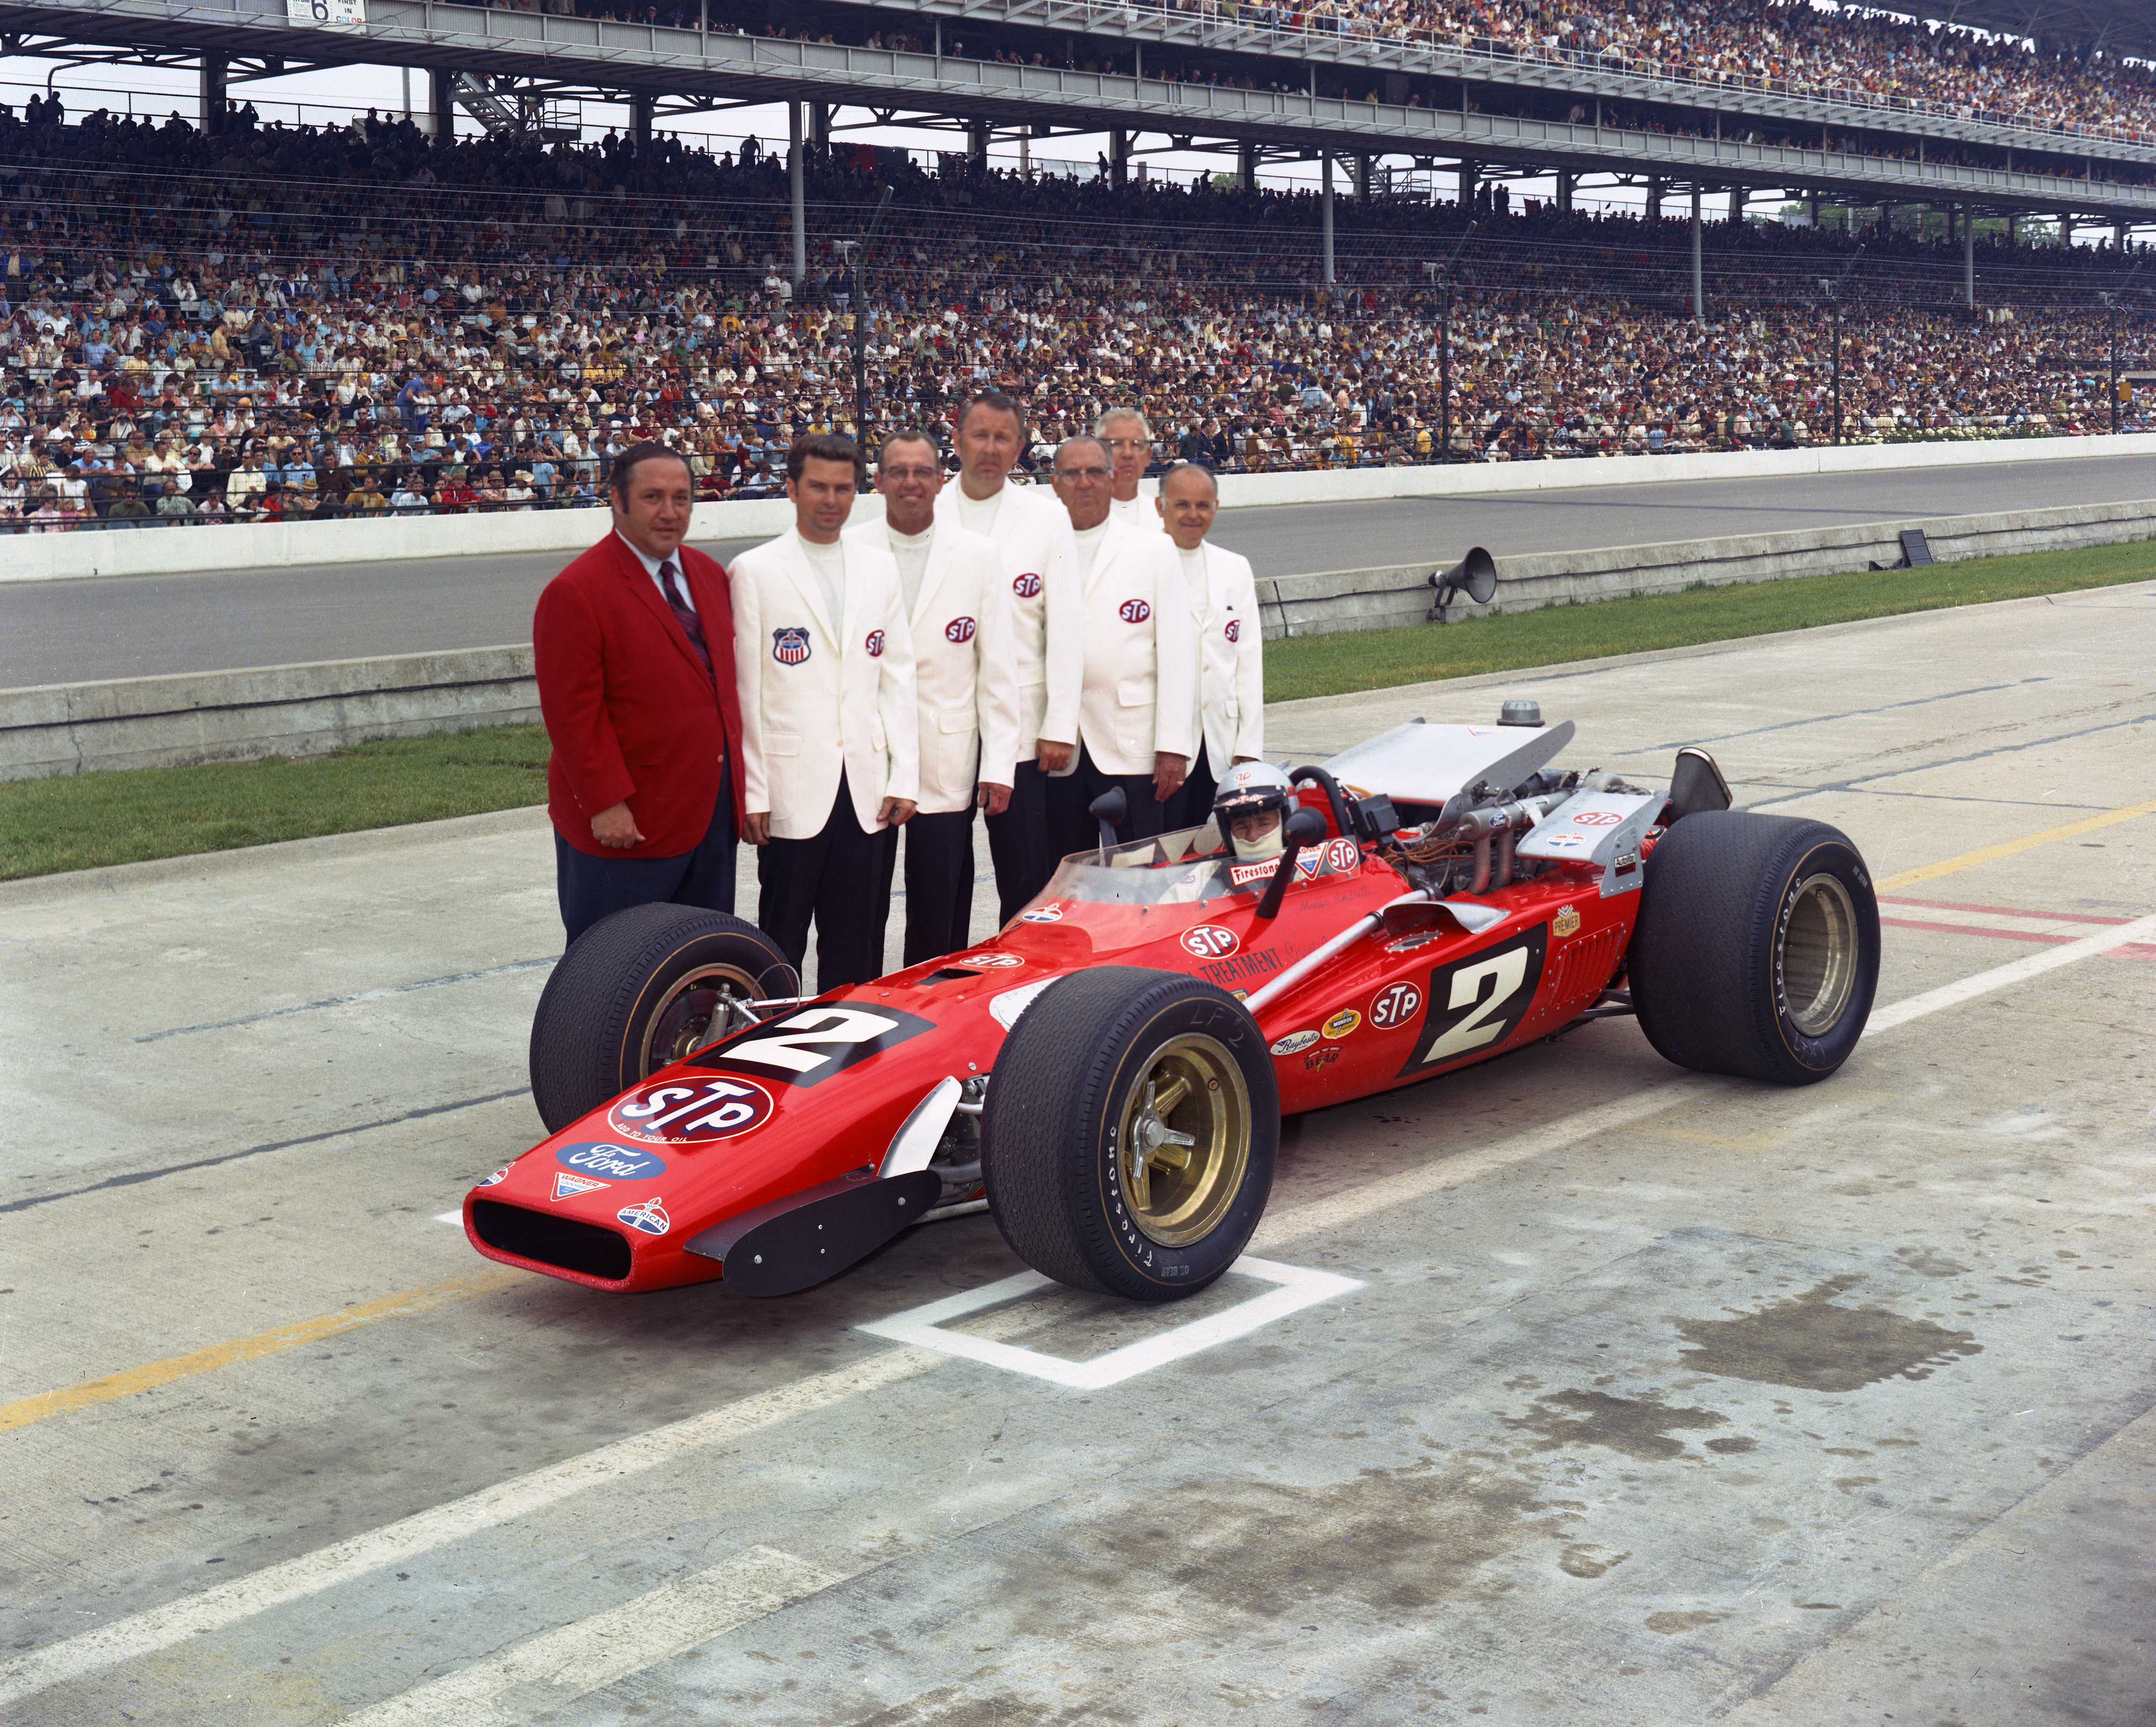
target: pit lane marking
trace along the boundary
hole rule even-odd
[[[1075,1361],[1012,1344],[942,1329],[946,1321],[1063,1287],[1037,1272],[1029,1271],[856,1328],[873,1335],[1042,1380],[1075,1390],[1101,1390],[1204,1349],[1243,1336],[1306,1307],[1363,1287],[1359,1281],[1245,1255],[1230,1269],[1280,1287],[1230,1308],[1086,1361]]]
[[[2044,845],[2156,812],[2156,799],[2105,812],[2066,825],[2025,835],[1933,864],[1908,870],[1875,881],[1875,888],[1882,892],[1915,885]]]
[[[209,1022],[173,1027],[134,1037],[136,1044],[147,1044],[177,1036],[233,1028],[283,1017],[339,1008],[467,982],[483,980],[554,965],[561,956],[553,955],[526,960],[311,1001]]]
[[[0,1708],[121,1663],[152,1654],[537,1512],[592,1487],[615,1483],[699,1450],[917,1376],[947,1359],[932,1352],[900,1348],[664,1426],[494,1485],[364,1534],[0,1663]]]
[[[1926,992],[1872,1014],[1866,1036],[1892,1030],[1911,1020],[2071,964],[2123,947],[2140,944],[2156,937],[2156,913],[2098,933],[1988,970]]]
[[[25,1398],[0,1407],[0,1432],[23,1426],[321,1339],[369,1324],[418,1314],[435,1307],[524,1282],[524,1273],[475,1273],[297,1321],[249,1337],[228,1340],[184,1354],[119,1371],[80,1385]]]
[[[768,1546],[756,1546],[715,1567],[665,1584],[614,1608],[556,1627],[449,1674],[427,1682],[343,1718],[345,1727],[504,1727],[569,1703],[850,1580],[849,1575],[833,1572]]]

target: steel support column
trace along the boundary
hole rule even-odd
[[[1476,204],[1480,163],[1471,158],[1461,158],[1458,165],[1458,207],[1464,214],[1471,214]]]
[[[1657,177],[1650,177],[1647,183],[1645,213],[1647,221],[1655,222],[1661,220],[1665,188],[1664,182]]]
[[[1740,225],[1744,220],[1748,196],[1746,189],[1741,187],[1732,187],[1728,192],[1728,223],[1732,228]]]
[[[1328,151],[1322,157],[1322,193],[1321,198],[1323,282],[1328,289],[1335,285],[1333,158]]]
[[[807,247],[805,227],[805,176],[803,104],[797,100],[788,102],[789,131],[788,172],[791,203],[792,280],[797,291],[804,285],[807,274]]]
[[[1702,189],[1696,185],[1691,190],[1690,231],[1691,269],[1692,314],[1695,322],[1704,323],[1702,227]]]
[[[1975,304],[1975,277],[1974,249],[1974,208],[1965,205],[1961,208],[1961,223],[1963,249],[1964,305],[1973,310]]]
[[[224,131],[228,104],[227,85],[228,62],[223,55],[203,54],[199,68],[199,97],[201,128],[206,135],[218,136]]]
[[[1239,188],[1246,193],[1256,190],[1259,151],[1257,145],[1243,142],[1237,146],[1237,176]]]
[[[808,104],[807,118],[807,141],[812,147],[820,151],[827,148],[829,143],[831,105],[827,103],[818,101]]]
[[[456,106],[454,95],[458,73],[453,69],[429,69],[429,107],[433,120],[434,133],[438,141],[445,143],[454,141]]]
[[[639,157],[647,157],[650,152],[655,104],[654,98],[646,94],[632,94],[629,104],[629,126],[631,144],[634,154]]]
[[[1570,213],[1573,210],[1578,175],[1569,172],[1560,172],[1556,177],[1556,206],[1560,213]]]

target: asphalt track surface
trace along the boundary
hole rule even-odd
[[[0,688],[526,642],[536,595],[567,558],[551,553],[207,574],[0,583]],[[2156,496],[2156,475],[2147,460],[2112,457],[1858,475],[1626,485],[1552,492],[1245,509],[1225,513],[1214,537],[1249,556],[1262,577],[1417,563],[1450,563],[1476,543],[1501,555],[1563,551]],[[721,560],[749,542],[706,544]]]
[[[2156,583],[1274,708],[1269,749],[1306,760],[1412,715],[1477,720],[1520,693],[1581,728],[1566,760],[1650,777],[1687,740],[1713,748],[1747,804],[1838,823],[1866,853],[1888,922],[1879,1010],[1850,1066],[1823,1085],[1787,1091],[1683,1073],[1622,1020],[1292,1125],[1253,1264],[1191,1303],[1144,1310],[1033,1286],[983,1215],[925,1226],[820,1289],[758,1303],[711,1285],[624,1300],[482,1262],[438,1216],[537,1134],[522,1072],[528,1015],[559,943],[544,817],[531,810],[0,887],[0,1235],[8,1349],[0,1363],[0,1714],[37,1726],[755,1723],[760,1727],[1298,1727],[1312,1720],[1496,1727],[2127,1724],[2152,1716],[2146,1556],[2156,1543],[2151,1014],[2156,1011]],[[1116,1349],[1143,1370],[1075,1387],[1044,1375]],[[971,1308],[932,1329],[901,1317],[937,1301]]]

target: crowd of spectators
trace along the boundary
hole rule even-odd
[[[1853,5],[1816,6],[1810,0],[1097,0],[1086,14],[1060,13],[1054,37],[1000,32],[975,19],[946,28],[950,57],[978,59],[1127,73],[1141,69],[1138,57],[1106,36],[1084,37],[1091,48],[1064,47],[1088,20],[1107,30],[1151,13],[1224,27],[1220,39],[1245,51],[1231,58],[1158,50],[1143,57],[1144,76],[1179,81],[1302,87],[1270,78],[1248,53],[1253,31],[1359,39],[1380,50],[1385,44],[1558,62],[1712,86],[1804,95],[2058,132],[2156,142],[2156,67],[2061,37],[2015,38]],[[598,18],[925,51],[929,42],[916,20],[876,14],[790,28],[733,0],[630,6],[619,0],[495,0],[511,9],[578,13]]]
[[[1837,273],[1853,242],[1841,233],[1772,223],[1713,226],[1706,322],[1691,317],[1686,224],[1487,204],[1460,265],[1450,326],[1450,413],[1439,399],[1439,306],[1421,264],[1450,252],[1463,213],[1429,203],[1339,200],[1335,285],[1323,286],[1316,199],[1306,194],[920,170],[901,154],[839,147],[810,162],[808,274],[793,284],[786,172],[753,142],[713,157],[662,137],[647,151],[472,139],[439,147],[401,121],[312,131],[239,125],[227,136],[98,115],[67,126],[42,105],[32,123],[0,118],[0,525],[13,531],[583,506],[599,499],[612,454],[648,436],[683,450],[705,497],[769,496],[795,434],[855,429],[850,294],[833,241],[859,233],[885,185],[895,198],[870,270],[873,322],[863,337],[870,428],[939,422],[957,398],[995,386],[1029,403],[1041,445],[1119,403],[1144,407],[1163,447],[1227,469],[1556,456],[1807,442],[1829,434],[1834,348],[1820,278]],[[1962,436],[2105,429],[2107,317],[2097,298],[2130,274],[2116,249],[1981,240],[1979,308],[1958,308],[1961,249],[1875,230],[1847,293],[1840,360],[1845,431],[1852,437]],[[2130,357],[2150,328],[2143,297],[2128,299],[2122,327]]]

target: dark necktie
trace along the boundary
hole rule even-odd
[[[663,593],[672,612],[687,635],[691,648],[709,676],[712,676],[716,683],[713,664],[700,618],[689,600],[680,572],[671,560],[661,563],[659,573]]]

